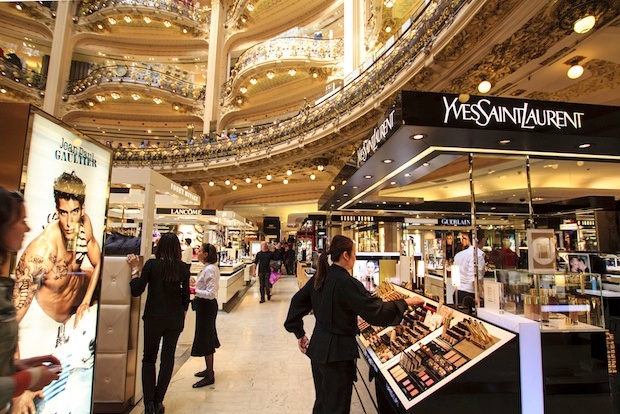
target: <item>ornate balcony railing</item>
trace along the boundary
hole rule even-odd
[[[70,81],[66,91],[66,95],[76,95],[86,90],[92,86],[109,82],[126,83],[132,83],[161,89],[198,101],[205,100],[205,86],[195,84],[187,79],[183,79],[183,74],[175,71],[160,71],[144,67],[118,65],[120,66],[110,66],[100,67],[92,71],[89,75],[84,78]]]
[[[46,77],[39,73],[28,69],[24,69],[4,59],[0,59],[0,74],[5,77],[11,79],[16,82],[18,82],[28,87],[34,88],[40,91],[44,91],[46,86]]]
[[[377,56],[371,66],[333,95],[314,106],[304,106],[297,115],[276,125],[259,127],[241,135],[234,140],[230,139],[214,143],[212,141],[192,146],[180,145],[172,151],[152,148],[126,151],[116,151],[115,156],[115,164],[150,165],[181,165],[197,162],[207,163],[216,159],[240,159],[247,155],[255,154],[261,151],[270,152],[275,145],[299,138],[330,122],[339,121],[341,117],[377,94],[387,85],[392,83],[400,73],[406,72],[415,58],[427,48],[438,33],[452,24],[455,16],[468,0],[436,0],[428,3],[396,41]]]
[[[222,98],[230,98],[233,90],[232,86],[240,75],[244,70],[262,63],[276,62],[289,59],[302,59],[307,61],[322,60],[339,60],[344,58],[344,41],[341,39],[317,39],[298,37],[287,37],[274,39],[256,45],[244,51],[237,61],[234,67],[231,71],[231,75],[222,88]]]
[[[87,16],[102,10],[111,8],[130,7],[138,6],[168,11],[190,19],[199,23],[210,24],[210,18],[211,14],[210,9],[207,5],[210,4],[210,1],[204,1],[205,6],[198,6],[194,4],[178,0],[89,0],[82,1],[80,13],[84,16]]]

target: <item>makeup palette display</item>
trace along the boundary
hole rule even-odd
[[[406,411],[438,390],[513,338],[513,334],[423,297],[425,305],[407,311],[400,325],[385,328],[373,327],[362,320],[359,321],[360,333],[359,342],[365,349],[364,355],[377,374],[383,377],[393,401],[401,401],[398,405],[404,407]],[[416,295],[398,286],[393,286],[394,293],[390,293],[388,297],[400,295],[411,296]]]

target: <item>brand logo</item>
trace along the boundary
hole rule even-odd
[[[495,105],[488,99],[482,99],[475,103],[461,103],[456,97],[450,102],[448,97],[442,97],[445,110],[443,123],[448,124],[451,120],[458,121],[472,122],[481,127],[485,127],[492,123],[501,124],[512,124],[522,129],[530,130],[542,127],[553,127],[559,130],[566,128],[581,129],[584,112],[569,112],[561,110],[536,108],[526,102],[519,106],[512,107]]]
[[[449,226],[471,226],[471,219],[463,218],[442,218],[438,221],[440,225]]]
[[[200,202],[200,197],[187,190],[181,186],[175,183],[171,183],[170,185],[170,189],[175,192],[180,194],[196,202]]]
[[[75,145],[66,141],[63,136],[61,139],[60,149],[54,150],[54,158],[57,160],[96,168],[97,165],[94,152],[87,151],[80,146],[82,145]]]
[[[392,110],[390,114],[385,118],[379,127],[374,128],[373,132],[370,138],[365,140],[357,151],[357,167],[367,160],[369,156],[377,150],[379,143],[385,139],[388,134],[394,127],[394,118],[395,110]]]

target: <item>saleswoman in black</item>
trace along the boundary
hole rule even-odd
[[[333,238],[329,249],[321,254],[316,274],[293,296],[285,325],[286,330],[295,334],[300,351],[308,356],[311,360],[316,395],[313,414],[327,414],[350,413],[352,387],[355,376],[355,359],[359,357],[355,337],[358,332],[357,321],[358,315],[372,325],[395,325],[400,323],[407,306],[418,306],[424,304],[421,298],[411,298],[384,303],[380,298],[371,296],[361,283],[350,275],[356,259],[354,242],[346,236],[337,235]],[[316,322],[311,341],[307,338],[303,325],[303,319],[310,311],[314,311]],[[327,263],[330,254],[333,265]]]
[[[156,258],[147,260],[140,274],[138,258],[131,253],[127,259],[132,268],[131,292],[133,296],[140,296],[148,285],[148,293],[143,317],[144,323],[144,351],[142,365],[142,378],[145,409],[145,414],[164,414],[163,402],[165,394],[171,379],[174,365],[174,354],[179,336],[184,327],[184,318],[190,301],[189,282],[190,272],[181,260],[181,250],[179,240],[175,233],[164,233],[159,241],[156,253]],[[156,382],[156,370],[155,366],[160,342],[163,337],[163,341],[159,374]]]

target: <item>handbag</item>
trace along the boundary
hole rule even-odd
[[[279,279],[281,276],[280,272],[277,272],[273,270],[271,270],[269,279],[269,283],[272,285],[276,283]]]

